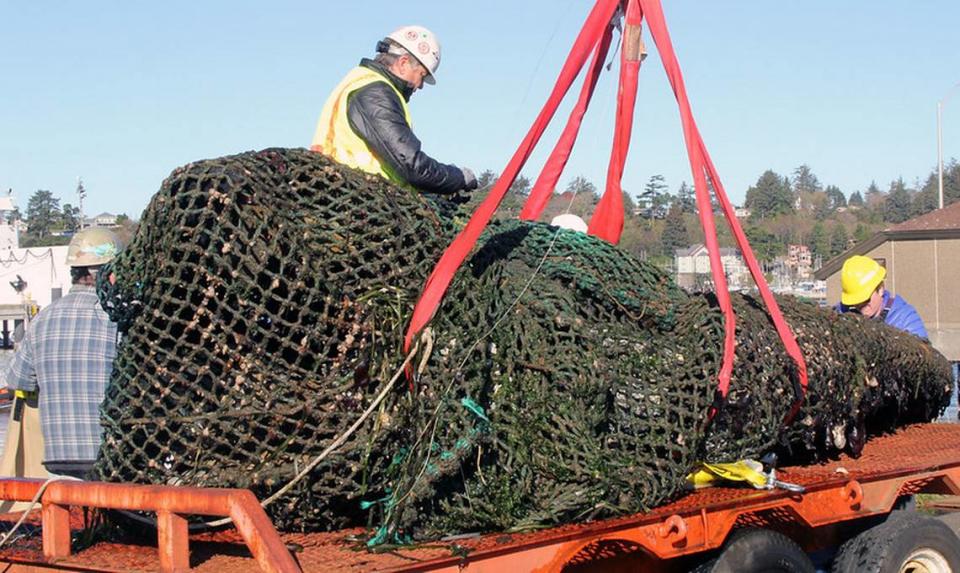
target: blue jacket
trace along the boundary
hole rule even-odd
[[[881,314],[886,324],[924,339],[929,338],[922,320],[915,308],[898,295],[891,295],[890,291],[885,291],[883,297],[883,310]],[[841,312],[851,312],[853,308],[838,304],[837,309]]]

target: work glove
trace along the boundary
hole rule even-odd
[[[464,177],[465,182],[463,190],[467,191],[471,191],[477,189],[478,185],[477,179],[474,173],[471,169],[467,168],[461,168],[462,173]]]

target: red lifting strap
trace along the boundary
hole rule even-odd
[[[548,100],[521,144],[483,202],[479,205],[469,221],[443,254],[427,280],[420,299],[415,306],[405,338],[404,351],[408,352],[414,336],[422,330],[433,316],[456,272],[471,250],[531,153],[564,96],[578,74],[592,49],[600,40],[604,30],[617,8],[620,0],[598,0],[588,17],[571,50]]]
[[[735,318],[721,261],[706,177],[709,173],[710,183],[772,319],[787,352],[796,364],[799,386],[794,388],[796,399],[784,423],[788,423],[794,418],[802,403],[808,384],[806,364],[799,346],[766,282],[758,263],[724,190],[718,174],[711,160],[695,123],[677,59],[672,44],[659,0],[639,0],[667,74],[679,105],[685,139],[694,179],[698,210],[705,235],[717,297],[725,318],[724,355],[718,382],[718,394],[723,399],[728,393],[733,366],[735,335]],[[711,418],[716,412],[715,407],[711,413]]]
[[[611,42],[613,23],[612,20],[605,28],[601,39],[598,43],[578,100],[558,141],[537,179],[519,216],[523,220],[537,220],[548,203],[555,189],[560,176],[568,160],[580,128],[582,119],[591,100]]]
[[[621,180],[631,137],[639,71],[641,60],[641,26],[642,15],[639,2],[635,0],[629,0],[626,12],[626,23],[623,34],[620,75],[613,147],[608,168],[605,192],[595,209],[588,228],[588,233],[615,244],[619,242],[622,231],[624,218]]]
[[[795,401],[784,423],[793,419],[801,406],[807,387],[807,369],[802,353],[770,290],[731,205],[694,121],[678,62],[669,35],[659,0],[624,0],[626,11],[615,134],[605,191],[589,225],[589,233],[614,243],[618,242],[623,224],[622,192],[620,184],[630,140],[640,61],[639,44],[641,19],[646,18],[679,106],[684,135],[693,177],[699,216],[703,229],[718,301],[724,317],[724,353],[718,380],[717,397],[709,416],[711,420],[728,392],[733,368],[736,321],[721,260],[710,193],[711,186],[725,216],[787,352],[795,362],[797,378],[794,382]],[[521,214],[523,219],[535,219],[543,210],[566,162],[593,92],[599,71],[610,42],[610,23],[621,0],[597,0],[574,44],[551,94],[527,135],[498,180],[465,227],[446,250],[428,279],[420,299],[415,307],[405,339],[405,350],[409,350],[413,339],[431,319],[451,281],[517,176],[592,49],[595,53],[580,96],[563,133]]]

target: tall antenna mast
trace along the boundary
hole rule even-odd
[[[79,175],[77,178],[77,185],[76,192],[78,197],[79,221],[79,228],[82,229],[84,225],[84,220],[83,201],[86,195],[86,191],[82,183],[82,179]]]

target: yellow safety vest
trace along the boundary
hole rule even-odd
[[[369,173],[378,175],[404,188],[413,188],[389,166],[380,162],[367,145],[351,128],[347,116],[347,99],[351,93],[374,82],[383,82],[396,92],[402,106],[407,125],[412,126],[409,110],[403,96],[389,80],[375,71],[366,67],[358,66],[348,73],[328,98],[323,107],[312,142],[311,150],[322,153],[340,163]]]

